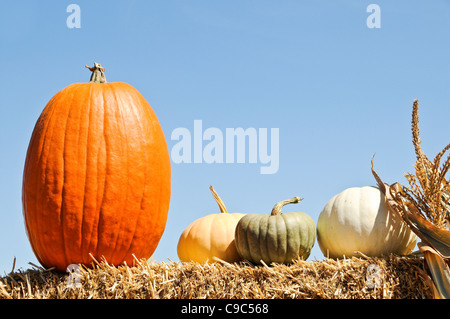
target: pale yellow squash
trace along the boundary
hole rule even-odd
[[[234,240],[235,236],[235,229],[237,224],[244,214],[240,213],[228,213],[223,202],[215,191],[211,185],[210,189],[220,208],[221,213],[207,215],[196,220],[185,229],[181,235],[177,247],[177,251],[180,261],[185,262],[192,261],[202,263],[215,261],[213,257],[229,262],[241,261],[241,258],[236,249]]]

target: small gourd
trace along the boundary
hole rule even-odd
[[[188,262],[190,261],[202,263],[209,262],[214,262],[214,256],[227,262],[233,262],[240,261],[241,257],[237,252],[234,241],[234,237],[235,227],[244,214],[238,213],[228,213],[225,205],[215,190],[210,186],[212,194],[219,206],[221,212],[218,214],[212,214],[204,216],[196,220],[187,227],[180,236],[177,248],[178,258],[183,262]]]
[[[235,240],[237,249],[240,255],[245,259],[256,264],[260,264],[262,260],[265,264],[276,263],[290,263],[294,260],[300,258],[306,260],[309,256],[315,241],[316,231],[315,224],[312,218],[304,212],[295,212],[281,213],[282,207],[287,204],[299,203],[301,200],[298,196],[294,198],[277,203],[270,214],[247,214],[240,220],[236,228]]]

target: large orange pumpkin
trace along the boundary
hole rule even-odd
[[[133,254],[138,259],[151,257],[159,242],[165,228],[170,200],[170,158],[165,138],[159,122],[152,108],[140,93],[130,85],[122,82],[106,83],[103,69],[99,64],[89,69],[93,72],[90,83],[75,83],[62,90],[51,99],[40,116],[33,131],[26,157],[23,178],[23,211],[27,234],[36,257],[44,267],[54,267],[61,272],[70,264],[92,264],[92,257],[116,265],[126,263],[130,265],[134,260]]]

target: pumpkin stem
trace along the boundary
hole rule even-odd
[[[211,193],[212,191],[213,196],[218,204],[220,209],[221,213],[228,213],[224,203],[223,202],[220,197],[215,190],[214,191],[212,184],[210,187]]]
[[[271,215],[281,215],[281,211],[282,207],[288,204],[294,204],[299,203],[302,199],[299,197],[294,197],[288,200],[281,201],[275,205],[273,209],[272,210]]]
[[[90,78],[90,82],[97,83],[106,83],[106,78],[104,73],[105,69],[98,63],[94,62],[94,67],[90,67],[87,65],[84,66],[89,69],[92,73],[91,77]]]

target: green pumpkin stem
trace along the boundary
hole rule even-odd
[[[219,206],[221,213],[228,213],[224,203],[223,202],[220,197],[215,190],[214,190],[212,185],[211,184],[210,189],[216,201]]]
[[[90,82],[95,83],[107,83],[106,78],[104,73],[105,69],[100,64],[95,62],[94,65],[94,67],[90,67],[87,65],[84,66],[89,69],[92,73],[91,77],[90,78]]]
[[[299,197],[294,197],[288,200],[281,201],[276,204],[272,210],[271,215],[281,215],[281,211],[282,207],[288,204],[294,204],[299,203],[302,199]]]

